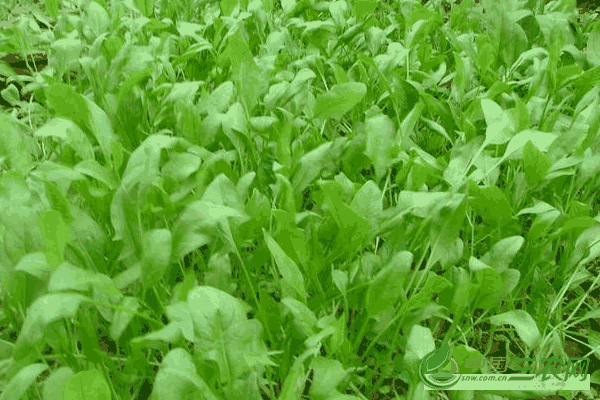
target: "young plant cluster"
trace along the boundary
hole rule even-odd
[[[38,2],[9,0],[0,5],[0,94],[3,100],[0,116],[0,399],[86,400],[173,399],[236,400],[413,400],[598,399],[600,379],[600,24],[593,13],[580,13],[575,0],[390,1],[364,0],[49,0]],[[517,357],[546,358],[589,357],[590,391],[427,391],[417,367],[426,354],[451,343],[455,360],[507,356],[507,373],[517,372]],[[486,369],[465,370],[461,373],[489,373]]]

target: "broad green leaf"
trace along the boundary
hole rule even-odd
[[[331,236],[327,236],[330,251],[327,255],[327,260],[333,262],[334,260],[351,257],[363,249],[369,241],[372,236],[370,223],[364,218],[354,211],[351,207],[344,203],[341,194],[343,190],[340,184],[335,181],[326,181],[322,187],[325,197],[325,201],[329,208],[329,212],[338,229],[335,239],[332,240]]]
[[[549,156],[543,153],[533,145],[531,141],[528,141],[523,148],[523,167],[527,181],[530,186],[534,186],[545,178],[552,165],[552,161]]]
[[[210,114],[215,113],[223,113],[230,107],[234,100],[235,92],[235,88],[234,83],[230,81],[226,81],[218,86],[205,101],[201,100],[199,102],[199,112],[206,112]]]
[[[40,217],[40,225],[44,236],[46,253],[46,258],[49,264],[55,267],[64,261],[64,252],[68,239],[69,232],[68,227],[64,222],[59,212],[55,210],[51,210],[43,213]]]
[[[181,400],[198,397],[208,400],[221,400],[198,374],[194,362],[188,352],[181,348],[177,348],[170,351],[163,360],[153,386],[152,397],[158,400],[166,400],[170,399]]]
[[[102,166],[96,161],[92,159],[86,159],[74,167],[74,170],[83,174],[91,177],[105,184],[112,190],[116,189],[117,183],[113,175],[106,168]]]
[[[74,317],[81,302],[89,300],[85,297],[77,294],[61,293],[51,293],[37,298],[29,308],[23,325],[15,346],[14,353],[14,358],[20,358],[20,354],[24,355],[29,353],[34,345],[43,338],[43,329],[50,323],[63,318],[72,318]]]
[[[227,222],[227,218],[235,218],[243,222],[249,218],[245,214],[233,208],[205,201],[197,201],[187,206],[173,227],[173,251],[172,256],[175,261],[192,251],[201,246],[210,242],[211,240],[208,234],[198,232],[198,229],[212,227],[221,222]]]
[[[137,311],[140,306],[138,299],[135,297],[125,296],[119,306],[119,309],[115,310],[112,322],[109,330],[110,336],[113,340],[118,340],[127,327]]]
[[[145,233],[143,260],[142,258],[142,277],[143,285],[146,289],[159,284],[160,280],[166,272],[171,258],[172,239],[170,230],[165,229],[156,229]]]
[[[96,38],[105,32],[109,26],[110,22],[109,16],[106,10],[99,4],[95,1],[91,1],[87,6],[85,10],[86,16],[86,26],[91,32],[91,38]]]
[[[303,392],[308,377],[305,371],[303,363],[305,359],[315,354],[314,348],[309,348],[306,352],[295,360],[284,381],[278,400],[298,400]]]
[[[339,289],[341,293],[345,296],[349,279],[347,273],[343,271],[339,270],[333,270],[332,273],[332,279],[337,288]]]
[[[355,195],[350,205],[352,209],[365,218],[371,223],[372,231],[374,234],[378,228],[378,219],[381,215],[383,211],[382,197],[382,193],[378,186],[372,181],[367,181],[358,191]]]
[[[71,290],[76,291],[87,291],[89,287],[95,279],[94,274],[90,272],[74,266],[68,262],[64,262],[58,266],[50,278],[48,285],[48,291],[52,292],[67,291]]]
[[[490,322],[495,325],[501,325],[508,324],[513,326],[520,337],[530,349],[534,348],[540,341],[541,337],[540,332],[533,318],[524,310],[514,310],[500,314],[490,317]]]
[[[312,369],[313,367],[314,377],[309,392],[311,397],[315,400],[326,400],[341,393],[337,390],[337,386],[345,379],[348,374],[348,371],[344,369],[342,365],[339,361],[328,358],[321,357],[317,357],[313,360]]]
[[[34,144],[24,133],[24,127],[8,115],[4,113],[0,115],[0,156],[5,156],[10,162],[10,167],[15,170],[24,173],[30,170],[32,166],[33,154],[35,154]]]
[[[345,138],[340,138],[335,141],[324,143],[310,151],[302,155],[293,176],[292,181],[294,192],[301,192],[320,175],[322,170],[333,163],[341,154],[345,142]]]
[[[392,152],[396,143],[396,129],[392,120],[386,114],[378,113],[368,118],[365,123],[366,145],[365,153],[371,160],[374,166],[377,181],[379,181],[385,174],[389,167],[393,156]]]
[[[163,101],[169,102],[184,101],[182,102],[192,103],[194,102],[194,98],[202,83],[203,82],[197,81],[188,81],[184,82],[180,82],[174,83],[171,89]]]
[[[332,86],[328,92],[317,96],[314,108],[314,117],[324,119],[335,117],[338,118],[342,116],[348,111],[358,104],[365,96],[367,89],[363,83],[353,82],[349,83]]]
[[[305,305],[299,301],[291,297],[287,297],[282,299],[281,303],[293,314],[295,322],[303,333],[308,337],[312,336],[316,333],[315,328],[317,323],[317,319],[313,312]]]
[[[48,378],[44,381],[43,392],[43,400],[64,400],[63,395],[63,391],[65,386],[69,380],[74,374],[74,372],[71,368],[67,367],[60,367],[60,368],[52,372]]]
[[[578,236],[575,245],[575,250],[571,256],[570,265],[584,264],[596,258],[600,255],[600,226],[594,226],[587,229]]]
[[[523,157],[522,149],[530,140],[541,152],[546,152],[558,136],[555,134],[547,132],[530,130],[525,130],[513,136],[507,146],[503,159],[515,159]]]
[[[502,144],[508,142],[510,139],[510,134],[512,122],[510,118],[502,108],[498,104],[491,100],[487,99],[481,99],[481,105],[485,118],[487,126],[486,135],[486,139],[484,145],[493,144]]]
[[[263,328],[261,323],[255,319],[251,319],[242,322],[234,326],[225,333],[225,341],[227,349],[227,355],[232,367],[233,376],[237,378],[243,376],[267,365],[272,366],[277,366],[269,357],[267,348],[263,339]]]
[[[554,207],[549,204],[545,202],[536,200],[534,198],[535,205],[532,207],[525,208],[521,210],[517,213],[517,216],[527,214],[542,214],[554,211],[557,211]]]
[[[70,86],[64,83],[53,83],[46,90],[46,99],[51,109],[60,117],[68,119],[74,122],[84,131],[90,131],[91,127],[91,112],[89,108],[88,103],[85,99]]]
[[[472,288],[471,285],[471,276],[462,268],[453,267],[447,271],[447,276],[449,280],[453,285],[452,289],[448,288],[440,292],[440,304],[444,305],[449,308],[454,315],[455,320],[460,317],[472,300],[471,295]]]
[[[412,214],[421,218],[426,218],[431,217],[431,215],[440,204],[452,203],[463,197],[463,195],[457,194],[453,194],[446,192],[425,192],[401,191],[398,197],[398,207],[401,209],[411,209]]]
[[[307,296],[304,279],[302,272],[296,264],[283,250],[279,245],[264,229],[263,232],[267,246],[284,281],[293,288],[299,300],[306,302]]]
[[[404,358],[405,363],[412,366],[416,364],[420,360],[430,353],[435,350],[435,343],[430,329],[419,325],[413,325],[407,339],[406,348],[406,352]]]
[[[505,284],[500,273],[474,257],[471,257],[469,261],[469,269],[475,273],[475,280],[478,290],[476,299],[473,301],[473,305],[477,308],[490,309],[494,308],[501,299],[508,294],[505,291]]]
[[[7,102],[11,105],[14,106],[18,105],[21,102],[19,89],[13,84],[9,84],[6,88],[1,91],[0,92],[0,96]]]
[[[63,391],[64,400],[82,400],[86,399],[95,400],[110,400],[112,399],[110,388],[103,375],[99,370],[92,370],[82,371],[72,376],[65,385]]]
[[[228,253],[215,253],[209,258],[208,267],[205,273],[205,285],[211,286],[229,293],[233,293],[237,286],[232,277],[232,269]]]
[[[395,304],[401,297],[406,300],[404,292],[404,284],[413,260],[413,254],[407,251],[403,251],[396,254],[393,258],[370,282],[365,299],[367,312],[371,318],[376,318],[387,309]]]
[[[503,239],[494,244],[492,248],[481,258],[481,261],[486,264],[495,268],[496,270],[501,271],[507,268],[519,250],[523,245],[525,241],[523,237],[519,236],[512,236]]]
[[[195,342],[194,327],[191,312],[186,302],[180,300],[179,302],[169,305],[166,310],[166,313],[170,321],[176,322],[180,327],[182,331],[184,337],[191,342]]]
[[[2,394],[0,394],[0,400],[8,400],[21,399],[25,394],[28,388],[35,382],[39,375],[48,369],[47,364],[31,364],[21,369],[10,381],[7,385],[2,388]]]
[[[497,226],[501,226],[511,222],[512,214],[512,208],[505,194],[496,186],[485,187],[481,188],[472,184],[470,189],[474,189],[476,197],[472,201],[473,205],[482,216],[486,222],[491,222]]]
[[[505,293],[510,294],[517,286],[519,282],[521,275],[520,271],[516,269],[510,269],[510,268],[501,272],[501,275],[504,282],[505,283],[504,290]]]
[[[98,142],[106,160],[113,161],[113,156],[112,152],[115,145],[119,141],[112,128],[111,120],[102,108],[101,108],[90,99],[83,97],[83,98],[87,103],[87,108],[89,111],[89,124],[91,132]]]
[[[0,61],[0,75],[7,77],[18,75],[13,69],[10,64],[5,61],[1,60],[3,61]]]
[[[379,5],[379,2],[375,0],[356,0],[352,2],[352,6],[355,16],[359,19],[368,16],[373,15],[374,12]]]
[[[15,267],[15,271],[22,271],[38,278],[45,281],[53,270],[52,266],[48,264],[45,253],[37,252],[35,253],[30,253],[22,257],[19,261]]]
[[[187,303],[191,312],[197,330],[199,334],[208,339],[215,339],[215,334],[222,330],[226,330],[231,326],[246,320],[246,314],[237,299],[222,291],[208,286],[201,286],[195,288],[188,294]],[[224,325],[220,329],[215,325],[220,321]],[[217,320],[217,314],[221,316]]]
[[[399,312],[402,315],[414,310],[421,308],[432,302],[431,298],[435,294],[441,293],[447,288],[452,287],[452,284],[445,278],[434,273],[429,273],[427,280],[422,288],[408,299],[408,301],[403,304]]]

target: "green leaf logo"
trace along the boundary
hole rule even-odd
[[[425,384],[433,389],[442,390],[454,386],[460,378],[458,366],[456,362],[451,356],[450,346],[446,343],[442,347],[431,352],[422,359],[419,365],[419,375],[421,379]],[[450,366],[450,371],[442,370],[441,369],[448,365]],[[449,360],[451,364],[447,364]]]

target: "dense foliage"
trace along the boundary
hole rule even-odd
[[[0,125],[0,400],[31,399],[377,400],[472,399],[497,400],[510,398],[599,399],[600,339],[600,24],[593,13],[581,13],[574,0],[398,1],[346,0],[48,0],[38,3],[10,0],[0,3],[0,66],[2,107]],[[426,391],[416,369],[420,359],[446,342],[454,346],[454,358],[507,356],[509,373],[516,357],[590,357],[591,392],[492,392]]]

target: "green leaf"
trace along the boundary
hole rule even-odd
[[[109,26],[110,22],[109,16],[106,10],[99,4],[95,0],[87,4],[86,11],[86,26],[90,29],[93,39],[99,36],[105,32]]]
[[[498,104],[491,100],[487,99],[481,99],[481,105],[485,118],[487,126],[486,135],[486,139],[484,145],[493,144],[502,144],[508,142],[510,139],[510,134],[512,122],[508,115]]]
[[[513,326],[520,337],[531,350],[540,342],[541,336],[537,325],[529,313],[523,310],[514,310],[490,317],[490,322],[495,325],[501,325],[508,324]]]
[[[63,318],[72,318],[74,317],[81,302],[89,300],[85,297],[77,294],[59,293],[47,294],[37,298],[29,308],[14,349],[14,357],[17,359],[29,353],[34,345],[44,337],[43,330],[50,323]]]
[[[293,189],[295,193],[300,193],[319,176],[322,170],[331,165],[340,157],[345,142],[345,138],[340,138],[332,142],[327,142],[322,144],[301,156],[292,178]]]
[[[452,287],[452,284],[445,278],[434,273],[429,273],[424,286],[415,294],[409,298],[407,302],[403,304],[399,312],[402,315],[425,306],[432,302],[432,296],[443,291],[447,288]]]
[[[404,358],[405,363],[411,366],[416,366],[416,363],[435,350],[435,343],[430,329],[419,325],[413,325],[407,339],[406,346],[406,352]],[[439,354],[431,360],[432,366],[439,364],[443,355],[444,357],[444,348],[438,350],[441,350],[441,354]]]
[[[455,321],[457,321],[468,306],[472,302],[471,289],[471,276],[462,268],[453,267],[447,271],[448,280],[453,284],[453,290],[447,289],[440,292],[440,304],[444,305],[450,309],[454,316]]]
[[[62,0],[45,0],[45,4],[46,10],[49,16],[53,18],[56,18],[60,9],[62,6]]]
[[[343,271],[339,270],[333,270],[332,273],[332,279],[337,288],[339,289],[341,293],[345,296],[349,279],[347,273]]]
[[[39,252],[28,254],[22,257],[17,264],[14,269],[16,271],[22,271],[36,277],[41,280],[46,280],[54,268],[50,265],[49,265],[46,259],[46,254]]]
[[[208,339],[214,340],[220,331],[228,329],[229,327],[246,320],[246,313],[236,298],[218,289],[207,286],[195,287],[188,295],[187,302],[190,310],[197,330],[199,334]],[[220,314],[220,321],[223,325],[222,329],[217,327],[217,314]]]
[[[156,378],[153,386],[152,397],[158,400],[166,400],[170,399],[181,400],[192,398],[202,398],[206,400],[222,400],[216,395],[215,395],[206,382],[199,377],[194,362],[188,352],[181,348],[177,348],[170,351],[164,358]]]
[[[90,272],[74,266],[68,262],[64,262],[54,271],[48,283],[48,291],[53,292],[74,290],[72,291],[87,291],[95,279],[94,274],[90,273]]]
[[[48,369],[47,364],[31,364],[21,369],[10,381],[6,386],[2,388],[2,393],[0,396],[0,400],[8,400],[21,399],[25,394],[27,390],[36,380],[39,375]]]
[[[482,262],[497,269],[495,270],[501,271],[508,268],[510,263],[523,245],[525,241],[523,237],[519,236],[512,236],[503,239],[494,244],[494,245],[481,259]]]
[[[540,151],[547,152],[551,144],[557,139],[558,135],[548,132],[529,130],[525,130],[520,132],[513,137],[508,144],[502,160],[507,159],[517,159],[522,157],[522,149],[530,140]]]
[[[150,17],[153,12],[154,4],[153,5],[153,0],[133,0],[134,5],[135,3],[135,8],[141,12],[143,16],[148,17]]]
[[[44,236],[46,253],[46,259],[51,266],[57,266],[64,261],[64,251],[68,240],[69,228],[64,222],[59,211],[51,210],[43,213],[40,217],[40,225]]]
[[[386,115],[379,113],[368,118],[365,123],[366,145],[365,155],[369,157],[374,166],[377,181],[381,180],[389,168],[393,157],[392,151],[397,143],[396,136],[396,129],[392,120]]]
[[[306,352],[295,360],[284,381],[278,400],[298,400],[303,392],[307,377],[303,364],[304,360],[315,353],[315,349],[308,349]]]
[[[125,296],[122,301],[118,308],[115,312],[113,318],[109,331],[111,338],[116,341],[120,337],[127,327],[135,315],[135,314],[140,306],[138,299],[135,297]]]
[[[66,384],[63,392],[64,400],[112,400],[110,388],[103,375],[100,371],[93,369],[95,370],[82,371],[72,376]]]
[[[549,156],[543,153],[529,140],[523,148],[523,167],[527,181],[530,186],[534,186],[545,178],[552,165],[552,161]]]
[[[91,177],[105,184],[112,190],[116,189],[117,183],[114,177],[106,168],[102,166],[96,161],[91,159],[87,159],[78,164],[74,168],[74,170]]]
[[[35,154],[34,143],[26,136],[24,126],[15,121],[17,120],[12,118],[7,114],[2,113],[0,116],[0,156],[6,156],[10,163],[10,167],[15,170],[24,173],[28,172],[32,166],[33,154]]]
[[[372,236],[370,223],[366,219],[359,215],[349,206],[345,204],[340,194],[343,190],[340,184],[335,181],[326,181],[323,185],[323,192],[325,195],[325,201],[328,206],[333,220],[339,229],[333,241],[331,236],[326,237],[330,251],[327,258],[330,262],[342,258],[347,258],[361,251],[366,245]]]
[[[475,272],[475,278],[478,289],[478,293],[476,298],[473,302],[473,305],[478,308],[487,309],[491,309],[495,307],[502,298],[506,295],[504,282],[499,272],[490,267],[474,257],[471,257],[469,261],[469,266],[470,270]]]
[[[145,233],[143,260],[142,258],[142,277],[143,285],[146,289],[159,284],[160,280],[166,272],[170,262],[172,245],[171,232],[166,229],[156,229]]]
[[[345,379],[348,374],[348,371],[344,369],[342,365],[339,361],[322,357],[317,357],[313,360],[312,369],[313,367],[314,377],[309,392],[312,399],[317,400],[326,400],[331,398],[331,397],[341,393],[337,390],[337,386]]]
[[[505,194],[496,186],[492,186],[481,188],[474,185],[470,188],[474,189],[476,196],[472,201],[473,205],[482,216],[486,222],[488,221],[498,226],[501,226],[511,222],[512,216],[512,208]]]
[[[74,122],[84,131],[90,131],[91,127],[90,122],[92,116],[87,101],[68,84],[60,83],[52,83],[46,90],[45,96],[50,108],[54,110],[56,114],[60,117],[68,119]]]
[[[234,100],[235,92],[235,88],[234,83],[230,81],[226,81],[213,90],[207,100],[199,100],[199,112],[207,112],[208,114],[223,113],[230,107]]]
[[[371,318],[376,318],[381,315],[384,311],[395,304],[397,300],[403,297],[405,301],[404,284],[413,260],[413,254],[407,251],[403,251],[396,254],[388,265],[387,265],[370,281],[365,299],[367,312]]]
[[[284,281],[292,288],[293,288],[298,299],[304,302],[307,300],[307,295],[305,287],[304,278],[301,271],[293,260],[288,256],[274,239],[263,229],[263,232],[267,246]]]
[[[294,316],[294,320],[300,330],[306,337],[310,337],[316,333],[316,329],[317,319],[313,312],[305,305],[299,301],[295,299],[290,297],[283,298],[281,302],[292,314]]]
[[[68,367],[60,367],[60,368],[52,372],[48,378],[44,381],[43,392],[43,400],[64,400],[63,393],[64,388],[68,381],[74,374],[73,370]]]
[[[14,106],[18,105],[21,102],[19,89],[14,85],[13,84],[9,84],[6,88],[1,91],[0,92],[0,96],[7,102],[11,105]]]
[[[209,202],[204,200],[194,202],[186,207],[176,223],[173,227],[173,251],[172,256],[175,261],[199,247],[210,242],[210,236],[204,232],[198,232],[199,229],[213,227],[220,223],[227,223],[227,219],[231,218],[235,218],[242,222],[247,220],[248,216],[234,208]]]
[[[382,213],[383,212],[382,193],[378,186],[372,181],[367,181],[358,191],[355,195],[350,205],[354,211],[365,218],[371,223],[372,233],[376,233],[378,229],[378,220]]]
[[[339,118],[359,103],[363,99],[366,94],[367,88],[363,83],[352,82],[343,84],[335,85],[326,93],[317,96],[314,108],[314,117],[323,119],[332,118]]]

